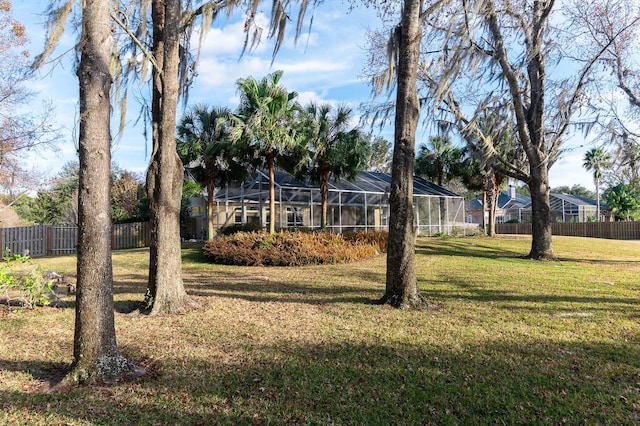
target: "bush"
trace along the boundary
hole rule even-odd
[[[7,305],[16,305],[34,310],[38,306],[44,306],[49,305],[49,296],[55,296],[52,281],[44,278],[41,268],[34,266],[30,257],[17,254],[11,254],[9,249],[5,249],[3,255],[4,265],[0,265],[0,296]]]
[[[257,222],[252,223],[244,223],[231,225],[219,228],[218,235],[232,235],[239,232],[257,232],[262,230],[261,225]]]
[[[345,240],[359,243],[370,244],[374,245],[382,252],[386,252],[387,248],[388,238],[388,231],[359,231],[357,232],[348,232],[343,234],[345,239]]]
[[[380,236],[370,238],[377,242],[365,241],[363,236],[359,241],[354,235],[346,238],[339,234],[324,232],[284,232],[272,234],[264,232],[237,232],[231,235],[220,236],[216,239],[207,241],[203,248],[205,258],[214,263],[244,266],[299,266],[313,264],[321,264],[342,263],[371,257],[380,253]]]

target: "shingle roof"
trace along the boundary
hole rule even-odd
[[[597,201],[591,198],[582,196],[566,194],[558,193],[553,193],[549,195],[551,196],[569,203],[577,205],[582,205],[595,206],[597,205]],[[601,202],[601,206],[605,206],[605,203]]]
[[[516,193],[515,198],[511,198],[511,197],[508,191],[501,191],[498,197],[498,201],[497,206],[498,209],[514,209],[525,208],[531,205],[531,198],[527,196],[520,194]],[[482,198],[476,198],[470,202],[468,206],[468,210],[482,210]]]

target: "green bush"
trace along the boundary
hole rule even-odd
[[[38,306],[45,306],[50,304],[49,297],[55,295],[52,281],[44,278],[41,268],[34,266],[31,257],[15,254],[11,254],[7,247],[3,252],[4,265],[0,265],[0,294],[7,304],[20,306],[24,308],[34,309]]]
[[[366,241],[364,236],[359,239],[354,236],[346,238],[341,235],[327,232],[283,232],[272,234],[264,232],[237,232],[231,235],[220,236],[214,240],[207,241],[203,248],[205,258],[214,263],[244,266],[299,266],[313,264],[343,263],[371,257],[379,254],[382,236],[370,237],[372,241]]]

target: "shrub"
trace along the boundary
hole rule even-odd
[[[219,228],[218,235],[232,235],[239,232],[257,232],[262,230],[261,226],[257,221],[252,223],[247,223],[235,224]]]
[[[375,245],[380,252],[386,252],[387,248],[388,238],[388,231],[360,231],[356,232],[352,232],[344,233],[344,238],[348,241],[352,241],[360,243],[371,244]]]
[[[273,234],[263,232],[237,232],[232,235],[220,236],[214,240],[207,241],[203,248],[205,258],[214,263],[245,266],[299,266],[313,264],[341,263],[357,260],[374,256],[380,253],[379,242],[360,241],[354,238],[348,239],[339,234],[324,232],[284,232]]]
[[[10,305],[17,305],[31,309],[35,309],[38,306],[44,306],[49,305],[49,296],[55,296],[52,281],[44,278],[41,268],[34,266],[30,257],[17,254],[11,254],[9,250],[5,248],[3,255],[4,265],[0,265],[0,295],[5,302]]]

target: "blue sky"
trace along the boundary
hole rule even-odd
[[[238,100],[236,82],[238,78],[253,76],[259,79],[271,72],[279,69],[284,71],[282,82],[288,89],[299,93],[298,99],[303,105],[311,100],[336,103],[346,103],[359,112],[359,105],[370,100],[371,88],[361,77],[365,62],[366,30],[379,22],[374,11],[364,8],[348,12],[348,2],[328,0],[315,11],[312,29],[295,43],[291,31],[272,65],[273,43],[266,39],[253,51],[240,58],[244,36],[243,28],[244,22],[241,15],[232,16],[230,20],[220,19],[208,33],[203,46],[196,81],[190,92],[189,105],[200,103],[236,107]],[[49,65],[39,73],[39,78],[33,81],[33,89],[39,92],[42,99],[51,100],[55,106],[58,124],[62,129],[62,137],[55,150],[43,152],[30,158],[33,166],[53,177],[67,161],[76,159],[77,130],[75,123],[77,116],[78,87],[73,65],[73,53],[68,52],[57,65]],[[150,142],[144,140],[142,124],[134,125],[139,108],[132,102],[128,108],[127,127],[122,137],[113,146],[113,158],[121,168],[144,173],[149,160]],[[15,17],[25,25],[31,44],[29,48],[33,56],[41,51],[45,34],[43,11],[47,3],[30,0],[12,0]],[[582,167],[583,148],[568,152],[551,170],[551,186],[580,184],[593,190],[593,179]],[[76,35],[68,32],[64,37],[57,53],[62,54],[72,48]],[[418,130],[417,145],[428,139],[430,130]],[[381,134],[389,140],[393,140],[393,130],[388,126]],[[261,15],[262,24],[266,27],[268,22],[265,16]],[[269,6],[265,5],[264,13],[269,13]],[[574,137],[573,145],[581,145]],[[114,114],[114,123],[119,118]]]

